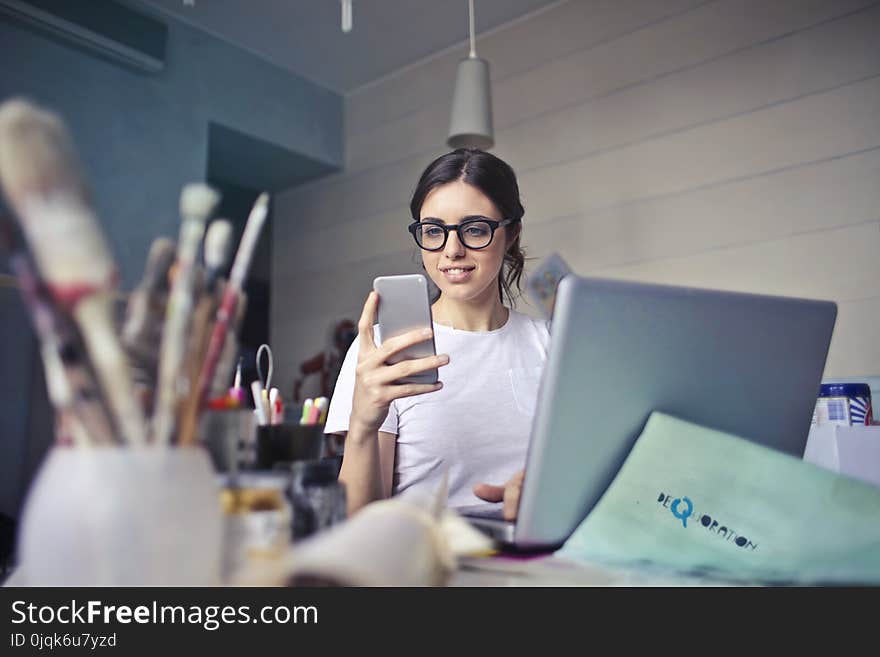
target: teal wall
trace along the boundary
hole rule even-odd
[[[244,51],[190,27],[164,18],[169,27],[166,67],[159,74],[141,74],[74,48],[0,16],[0,100],[23,95],[58,112],[69,126],[91,182],[99,215],[120,268],[123,289],[130,289],[139,278],[150,242],[159,235],[177,236],[179,221],[177,210],[180,187],[188,181],[203,180],[221,170],[227,178],[236,178],[236,155],[247,164],[248,184],[262,178],[275,187],[296,183],[339,169],[343,162],[342,97]],[[44,398],[30,394],[31,382],[39,377],[34,340],[15,289],[0,288],[0,512],[16,515],[22,491],[41,452],[34,449],[34,441],[48,441],[48,435],[37,436],[27,427],[46,426],[43,416],[49,412]],[[238,136],[210,146],[211,133]],[[272,152],[264,158],[259,145],[270,144]],[[6,260],[0,256],[0,272],[8,273]]]

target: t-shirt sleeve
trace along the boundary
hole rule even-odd
[[[355,339],[346,354],[331,399],[324,429],[324,433],[344,433],[348,431],[351,412],[357,362],[359,349],[359,340]],[[395,404],[392,402],[388,415],[378,431],[395,434],[398,430],[397,415]]]

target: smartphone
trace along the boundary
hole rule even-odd
[[[379,294],[378,322],[381,341],[417,329],[432,328],[432,321],[427,282],[426,278],[420,274],[384,276],[373,279],[373,289]],[[395,364],[404,360],[428,357],[436,354],[433,336],[422,342],[411,346],[395,354],[388,360],[388,364]],[[402,378],[394,383],[436,383],[438,379],[438,370],[434,369]]]

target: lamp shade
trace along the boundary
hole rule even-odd
[[[453,149],[470,147],[487,150],[494,145],[489,65],[487,61],[476,57],[471,57],[461,61],[458,68],[453,100],[449,134],[447,144]]]

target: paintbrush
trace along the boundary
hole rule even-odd
[[[145,413],[151,413],[153,406],[153,396],[156,385],[160,344],[169,291],[168,273],[175,260],[175,243],[166,237],[158,237],[151,245],[142,279],[129,298],[126,310],[126,316],[121,335],[121,340],[131,366],[135,389]]]
[[[44,284],[40,281],[32,260],[11,230],[11,225],[0,218],[0,241],[10,252],[9,265],[19,284],[20,291],[38,337],[49,399],[55,409],[57,425],[56,440],[63,443],[62,431],[69,433],[72,443],[79,446],[91,444],[109,444],[115,441],[115,432],[108,412],[93,373],[89,368],[84,346],[69,316],[61,310],[51,298]]]
[[[201,283],[193,318],[190,342],[190,350],[187,360],[188,374],[194,389],[198,377],[207,347],[212,322],[222,295],[222,291],[225,281],[222,274],[228,264],[233,230],[232,223],[225,219],[219,219],[212,222],[206,231],[204,243],[204,268],[202,272]]]
[[[232,226],[229,221],[220,219],[211,223],[206,233],[204,247],[205,277],[203,289],[199,297],[194,316],[190,343],[189,374],[193,388],[195,388],[207,348],[212,322],[222,295],[222,288],[225,282],[221,276],[228,262],[232,235]]]
[[[257,243],[267,216],[268,210],[269,194],[264,192],[257,199],[249,215],[233,264],[229,279],[224,291],[199,379],[198,399],[201,405],[207,400],[225,343],[230,323],[236,317],[236,309]]]
[[[243,292],[238,295],[236,307],[236,315],[230,323],[218,363],[216,367],[212,382],[209,388],[208,396],[212,398],[224,394],[228,387],[229,377],[233,376],[235,367],[239,357],[240,348],[237,336],[246,314],[248,301],[247,294]]]
[[[213,319],[219,302],[223,280],[221,275],[227,264],[231,244],[232,226],[229,221],[221,219],[212,222],[206,233],[204,244],[205,278],[204,288],[195,309],[190,336],[189,355],[187,359],[187,375],[189,379],[189,391],[181,409],[179,424],[179,443],[184,444],[190,442],[196,430],[200,401],[197,395],[199,377],[202,363],[206,353]]]
[[[114,423],[124,439],[133,444],[143,444],[146,440],[146,427],[142,413],[135,399],[128,365],[114,327],[112,310],[117,271],[90,202],[85,182],[72,144],[60,120],[53,114],[40,110],[22,100],[13,100],[0,105],[0,182],[7,198],[18,219],[39,271],[52,298],[74,318],[104,396],[112,410]]]
[[[176,274],[169,297],[160,351],[157,393],[153,421],[153,437],[158,445],[168,444],[175,430],[179,401],[187,392],[187,378],[183,367],[187,341],[186,335],[193,308],[193,290],[197,273],[196,260],[207,220],[219,201],[219,194],[207,185],[197,183],[186,185],[182,191],[180,203],[182,222],[177,247]]]
[[[204,261],[206,273],[206,288],[210,290],[215,289],[222,276],[223,271],[228,263],[231,249],[233,227],[231,222],[226,219],[218,219],[210,223],[205,236],[204,247]]]

